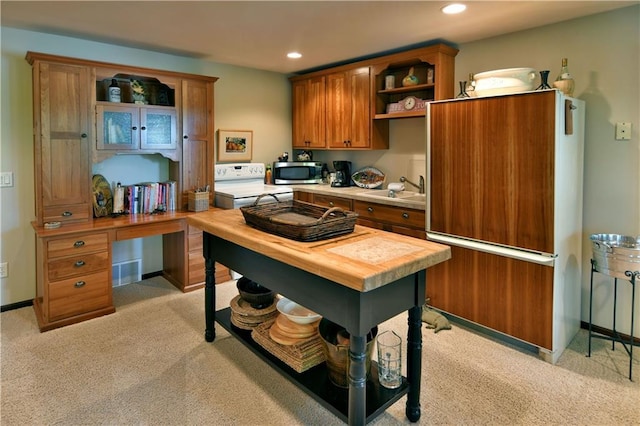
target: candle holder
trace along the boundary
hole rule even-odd
[[[460,88],[460,93],[455,97],[458,98],[469,98],[470,96],[466,91],[466,89],[467,81],[461,81],[459,82]]]
[[[544,71],[540,71],[541,84],[536,88],[536,90],[540,90],[551,89],[551,88],[548,83],[548,78],[550,71],[548,70],[542,70]]]

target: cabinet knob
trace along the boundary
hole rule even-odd
[[[82,133],[81,136],[81,138],[87,138],[87,134],[86,133]]]
[[[147,127],[143,126],[142,125],[141,130],[146,130],[146,128]]]
[[[134,126],[133,125],[132,130],[136,131],[134,130],[137,130],[137,128],[138,127]]]
[[[374,208],[372,207],[368,207],[367,210],[368,212],[372,213],[374,210]]]
[[[61,216],[65,217],[69,217],[72,216],[73,213],[69,211],[66,211],[62,212]]]
[[[76,288],[80,288],[84,286],[85,286],[86,282],[84,281],[79,281],[74,284],[75,289]]]
[[[186,139],[184,140],[188,139],[188,135],[184,135],[183,138],[184,139]]]
[[[85,245],[85,242],[81,240],[79,240],[74,243],[74,247],[79,248],[77,247],[81,247]]]
[[[334,203],[335,202],[331,201],[328,203],[330,207],[334,207]]]
[[[85,265],[85,262],[83,260],[79,260],[75,262],[74,266],[77,267],[81,267]]]
[[[403,215],[401,216],[405,219],[408,219],[409,218],[409,214],[405,212],[401,214]]]

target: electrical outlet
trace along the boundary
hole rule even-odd
[[[8,264],[7,262],[3,262],[1,263],[0,264],[0,278],[4,278],[8,277]]]

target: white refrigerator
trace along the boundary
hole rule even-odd
[[[457,99],[433,102],[427,105],[427,202],[426,227],[428,239],[452,246],[452,260],[427,271],[427,296],[433,306],[453,315],[537,347],[541,356],[554,364],[580,327],[584,132],[585,103],[580,100],[568,97],[557,90],[539,91],[479,98]]]

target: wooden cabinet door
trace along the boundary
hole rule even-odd
[[[327,142],[330,148],[368,148],[370,144],[370,74],[368,66],[353,70],[327,75]]]
[[[325,118],[326,114],[325,107],[326,103],[325,92],[325,77],[321,76],[293,82],[292,86],[293,96],[292,112],[293,116],[293,148],[301,148],[305,149],[322,148],[326,148],[326,123]]]
[[[98,105],[96,108],[96,123],[97,133],[96,137],[98,150],[137,150],[140,146],[140,117],[139,108],[131,106],[114,104],[115,105]]]
[[[547,253],[554,253],[554,206],[555,92],[549,91],[519,95],[475,99],[458,102],[435,103],[431,105],[430,165],[431,169],[431,209],[430,214],[431,230],[448,234]]]
[[[167,150],[176,149],[177,145],[176,137],[176,113],[174,109],[140,108],[140,147],[142,150],[157,149]]]
[[[183,210],[187,208],[187,191],[210,184],[211,188],[210,194],[213,194],[214,178],[213,174],[215,160],[214,155],[213,96],[213,82],[184,79],[182,83],[182,174],[181,184]]]
[[[449,260],[429,268],[427,272],[427,282],[426,293],[431,305],[446,312],[545,348],[552,350],[553,298],[553,267],[546,266],[455,246],[451,246],[452,256]]]
[[[92,207],[91,198],[90,153],[89,144],[91,140],[90,97],[90,72],[87,67],[41,62],[34,67],[34,117],[36,125],[35,145],[36,201],[37,220],[39,225],[52,221],[70,222],[87,221],[92,217],[91,211]]]

